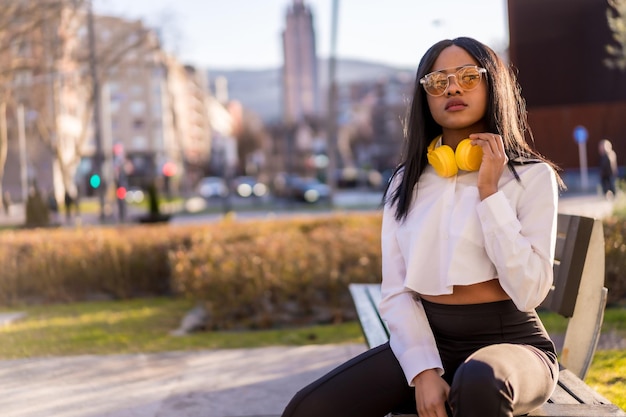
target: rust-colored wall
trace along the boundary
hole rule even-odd
[[[607,58],[606,45],[611,42],[611,33],[608,27],[606,14],[609,7],[607,0],[508,0],[510,42],[509,53],[511,64],[518,69],[518,77],[529,112],[529,119],[538,150],[565,168],[579,168],[579,148],[573,138],[573,128],[578,125],[584,125],[590,133],[587,145],[588,165],[593,167],[598,165],[597,142],[604,138],[611,140],[618,155],[618,163],[623,166],[626,161],[626,72],[608,68],[603,61]]]
[[[589,133],[586,148],[589,167],[595,167],[599,165],[598,152],[598,142],[603,138],[610,139],[618,156],[618,162],[623,166],[626,159],[626,101],[615,103],[599,103],[565,106],[535,107],[529,110],[529,120],[534,136],[536,149],[563,168],[579,168],[579,152],[578,145],[573,136],[574,128],[578,125],[583,125]]]

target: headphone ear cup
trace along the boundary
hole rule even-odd
[[[456,163],[460,169],[467,171],[477,171],[481,165],[483,154],[482,148],[477,145],[472,145],[470,139],[463,139],[457,146],[455,156]]]
[[[437,174],[443,177],[450,177],[456,175],[458,171],[458,167],[455,159],[455,153],[450,146],[442,145],[428,152],[427,157],[429,164],[432,165]]]

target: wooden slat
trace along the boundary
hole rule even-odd
[[[357,312],[362,329],[368,345],[371,348],[381,345],[387,342],[389,338],[388,334],[380,319],[378,314],[377,305],[373,304],[371,296],[369,294],[367,285],[361,284],[350,284],[349,287]]]
[[[559,404],[545,403],[540,407],[527,414],[527,417],[623,417],[625,414],[621,409],[614,405],[607,404],[607,405],[570,404]],[[418,417],[416,414],[392,414],[393,417]]]
[[[578,399],[581,402],[587,404],[611,404],[610,401],[599,394],[583,381],[566,369],[561,369],[559,373],[559,384],[574,397]]]
[[[389,339],[390,333],[389,329],[386,323],[380,315],[380,312],[378,311],[378,307],[380,304],[382,298],[381,289],[381,285],[377,284],[367,284],[366,289],[371,301],[372,305],[376,312],[377,317],[378,317],[380,322],[383,327],[388,339]]]
[[[598,344],[606,306],[608,289],[604,286],[605,280],[605,259],[606,255],[603,225],[601,220],[595,220],[593,226],[577,296],[577,302],[572,316],[569,320],[560,355],[560,362],[570,371],[579,378],[584,380],[591,363]]]
[[[545,403],[539,408],[531,412],[526,416],[531,417],[622,417],[626,415],[621,409],[614,405],[602,405],[580,404],[576,405],[566,404],[557,404]]]
[[[580,404],[580,401],[572,396],[569,391],[564,389],[561,385],[557,384],[549,400],[550,403],[561,404]]]
[[[557,224],[557,240],[555,250],[554,284],[542,305],[542,306],[570,318],[573,314],[585,262],[588,247],[595,219],[590,218],[563,214],[559,214]]]

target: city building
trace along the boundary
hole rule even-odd
[[[339,186],[365,185],[378,186],[381,178],[376,175],[395,168],[402,152],[404,123],[407,103],[406,98],[411,96],[414,84],[413,77],[402,70],[394,74],[377,79],[350,83],[339,89],[338,160],[339,173],[336,180]]]
[[[176,181],[171,185],[184,194],[188,194],[202,177],[206,175],[210,158],[212,142],[212,132],[209,114],[209,98],[208,81],[203,72],[190,65],[184,65],[171,55],[166,58],[167,78],[167,99],[163,103],[169,103],[169,110],[164,113],[164,123],[170,128],[165,130],[172,133],[172,140],[167,141],[168,147],[165,151],[163,163],[170,167],[175,167],[175,175]]]
[[[304,120],[308,117],[314,117],[319,115],[320,107],[320,95],[318,77],[318,65],[316,51],[316,40],[311,9],[301,0],[294,0],[292,5],[288,8],[286,16],[286,25],[282,35],[284,56],[283,77],[283,106],[284,122],[290,124],[296,124]]]
[[[107,184],[123,182],[127,186],[144,186],[153,179],[167,159],[166,154],[171,151],[171,145],[173,141],[172,126],[167,124],[164,115],[169,105],[168,98],[166,62],[155,33],[146,28],[141,21],[133,21],[111,16],[96,16],[94,25],[96,37],[95,44],[97,69],[102,90],[100,126],[94,126],[82,149],[83,161],[77,180],[84,193],[89,194],[89,178],[96,168],[94,162],[98,147],[96,129],[100,129],[101,146],[105,157],[102,173]],[[112,159],[114,146],[116,146],[116,159]],[[120,180],[120,175],[128,177]]]
[[[204,73],[191,66],[180,63],[177,58],[164,52],[161,48],[156,32],[144,26],[143,22],[108,16],[96,16],[97,44],[105,50],[107,46],[113,44],[118,46],[117,60],[110,56],[102,56],[98,62],[102,79],[102,143],[107,162],[103,174],[112,183],[132,187],[145,188],[154,183],[168,193],[188,194],[204,172],[208,163],[211,145],[211,134],[207,109],[208,90]],[[93,159],[97,146],[95,132],[89,138],[82,150],[84,156],[78,182],[89,191],[87,180],[93,170]]]

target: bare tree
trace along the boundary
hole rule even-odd
[[[604,60],[605,65],[612,69],[626,70],[626,0],[608,0],[609,7],[607,10],[607,19],[608,25],[612,32],[613,43],[606,45],[606,50],[610,57]]]
[[[4,171],[4,167],[5,167],[8,149],[8,145],[6,111],[6,101],[0,100],[0,196],[4,196],[3,183]]]
[[[94,109],[94,91],[89,67],[90,59],[86,25],[89,0],[0,0],[0,57],[6,58],[0,66],[0,104],[5,103],[11,107],[24,102],[35,117],[36,136],[53,154],[58,164],[65,190],[73,190],[73,180],[91,125]],[[157,37],[139,21],[117,27],[106,39],[99,39],[96,49],[98,79],[103,83],[122,61],[132,53],[155,51],[159,49]],[[60,127],[60,118],[73,117],[79,129],[69,133]],[[0,134],[0,155],[7,142]],[[68,102],[60,102],[60,97],[72,97]],[[0,185],[5,166],[0,165]]]
[[[0,196],[3,192],[3,184],[4,172],[8,147],[7,120],[7,107],[11,100],[13,85],[19,83],[23,71],[29,69],[29,61],[18,55],[23,55],[28,46],[25,40],[26,36],[40,24],[42,15],[48,11],[48,2],[42,2],[40,12],[37,11],[36,2],[20,2],[8,0],[1,0],[0,5],[0,59],[2,63],[0,67]],[[26,16],[31,16],[30,20]]]
[[[239,164],[238,171],[242,174],[249,174],[247,167],[255,154],[264,154],[267,147],[268,135],[260,119],[257,115],[244,110],[241,126],[234,132],[237,142],[238,156]]]

